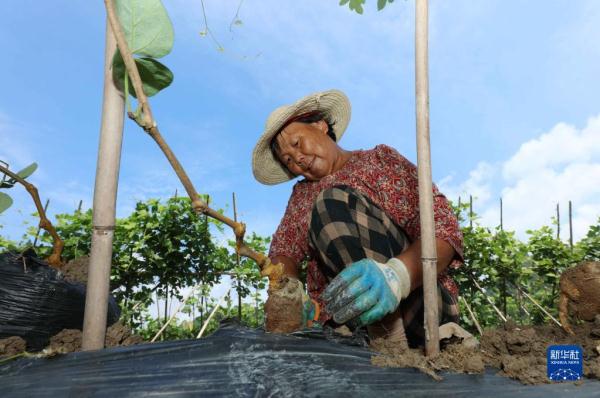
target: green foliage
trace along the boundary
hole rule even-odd
[[[171,84],[174,74],[164,65],[153,58],[162,58],[172,50],[174,38],[173,27],[166,11],[160,0],[116,0],[116,7],[117,15],[122,26],[131,53],[142,57],[134,59],[142,80],[144,93],[148,96],[154,95]],[[117,87],[137,98],[130,82],[131,78],[127,74],[121,54],[117,50],[113,59],[113,79]]]
[[[363,4],[365,4],[366,0],[340,0],[339,5],[343,6],[344,5],[348,4],[350,10],[354,11],[359,14],[363,14]],[[377,0],[377,8],[379,12],[389,3],[391,3],[395,0]]]
[[[519,241],[513,232],[504,231],[498,227],[494,230],[478,225],[463,227],[465,265],[452,273],[459,286],[460,294],[470,305],[482,327],[498,326],[502,321],[487,300],[492,301],[504,315],[523,323],[539,323],[548,321],[547,314],[525,297],[526,292],[547,311],[556,317],[557,309],[558,284],[561,272],[584,259],[595,260],[600,250],[600,218],[597,225],[592,225],[586,237],[579,242],[572,248],[557,238],[552,227],[544,226],[537,230],[529,230],[527,243]],[[462,204],[453,207],[461,223],[469,219],[476,220],[477,216],[473,214],[465,216],[469,208],[469,204]],[[461,312],[461,320],[472,332],[476,332],[473,321],[464,308]],[[475,280],[482,287],[482,292],[475,284]]]
[[[0,213],[4,212],[6,210],[13,204],[13,200],[12,199],[8,194],[1,192],[0,193]]]
[[[173,80],[173,73],[163,64],[151,58],[136,58],[135,60],[142,82],[144,93],[149,97],[154,95],[171,84]],[[117,50],[113,60],[113,71],[112,73],[115,84],[119,90],[124,91],[126,68],[121,55]],[[137,98],[130,79],[127,79],[128,88],[127,90],[133,97]]]
[[[117,0],[115,3],[116,7],[116,11],[123,29],[131,53],[154,58],[160,58],[170,53],[173,45],[174,37],[173,27],[165,8],[160,0]]]
[[[575,256],[578,261],[600,261],[600,218],[598,218],[596,225],[592,225],[588,231],[585,237],[578,242],[575,246]]]
[[[7,194],[3,192],[0,192],[0,214],[9,208],[10,208],[13,203],[12,198]],[[35,172],[38,166],[37,163],[34,162],[23,169],[15,173],[23,179],[27,178]],[[6,174],[2,173],[2,180],[0,180],[0,189],[8,189],[13,187],[17,182],[17,180],[11,177]],[[6,169],[8,168],[8,164],[2,161],[0,161]]]

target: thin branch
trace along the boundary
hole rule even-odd
[[[53,238],[53,250],[51,255],[47,259],[48,264],[56,268],[62,264],[61,257],[62,251],[64,247],[64,243],[58,235],[52,224],[47,218],[39,196],[37,188],[32,184],[28,182],[17,174],[14,173],[4,166],[0,165],[0,172],[1,172],[23,185],[34,201],[40,220],[39,227],[46,230]]]
[[[235,24],[239,21],[239,12],[244,1],[245,0],[240,0],[240,1],[237,8],[236,13],[231,22],[229,28],[230,32],[232,32],[232,28],[234,24]]]
[[[557,320],[534,299],[526,292],[522,289],[522,288],[518,287],[516,288],[529,299],[535,305],[545,314],[554,322],[560,327],[562,327],[562,324]]]
[[[272,264],[269,258],[261,253],[256,252],[245,244],[244,239],[246,227],[244,223],[236,222],[212,209],[202,201],[193,184],[178,160],[162,136],[153,118],[150,105],[142,87],[142,82],[133,57],[129,49],[122,29],[115,10],[113,0],[105,0],[108,18],[116,38],[118,48],[121,54],[143,113],[143,121],[131,113],[128,115],[153,138],[165,155],[179,178],[192,202],[192,207],[197,214],[204,214],[220,221],[232,228],[236,237],[236,250],[239,255],[251,258],[257,263],[263,276],[268,276],[273,288],[277,288],[283,279],[283,264]]]
[[[204,323],[199,333],[196,338],[198,339],[201,338],[210,321],[220,306],[223,300],[229,293],[231,289],[232,288],[228,289],[226,293],[221,297],[209,316]]]
[[[484,334],[483,333],[482,329],[476,317],[471,308],[463,296],[460,296],[460,298],[467,309],[469,314],[477,329],[480,335]]]
[[[469,275],[469,276],[474,283],[477,288],[481,291],[488,302],[493,308],[499,316],[503,321],[503,322],[507,322],[507,318],[505,316],[491,300],[488,295],[485,291],[479,284],[473,276]]]
[[[151,342],[154,342],[162,333],[170,323],[172,321],[185,305],[188,300],[193,293],[195,293],[197,286],[194,286],[191,290],[183,299],[181,303],[176,310],[171,316],[167,322],[166,322],[152,339]]]
[[[217,46],[217,50],[221,52],[225,50],[224,49],[223,47],[218,41],[213,34],[208,25],[207,18],[205,10],[204,0],[201,0],[201,3],[203,15],[205,26],[205,31],[211,38]],[[239,12],[239,7],[238,10]]]

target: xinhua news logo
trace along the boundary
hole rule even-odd
[[[547,375],[550,380],[555,381],[576,381],[581,379],[583,374],[583,358],[582,347],[575,345],[555,345],[547,347]]]

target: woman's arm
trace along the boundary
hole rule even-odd
[[[411,282],[411,291],[422,285],[423,273],[421,261],[421,240],[416,240],[402,253],[396,257],[404,263],[409,273]],[[456,252],[454,248],[449,243],[442,239],[436,238],[437,260],[437,272],[438,274],[447,268],[455,256]]]

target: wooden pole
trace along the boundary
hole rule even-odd
[[[572,216],[572,203],[569,199],[569,242],[571,250],[573,249],[573,235]]]
[[[107,21],[104,73],[104,94],[98,158],[93,203],[93,226],[85,308],[82,342],[82,350],[92,350],[104,348],[109,290],[109,283],[115,219],[116,196],[121,152],[124,117],[124,98],[113,83],[111,66],[116,47],[116,42],[109,23]]]
[[[241,290],[241,286],[240,281],[238,276],[237,281],[237,285],[238,307],[238,320],[241,325],[242,319],[242,307]],[[236,199],[235,192],[233,192],[232,195],[233,201],[234,221],[237,222],[237,218]],[[236,253],[236,264],[239,271],[240,262],[240,258],[239,254]]]
[[[556,208],[557,226],[557,240],[561,239],[560,238],[560,216],[559,207],[559,203],[557,203]]]
[[[473,226],[473,202],[472,195],[470,195],[469,198],[469,223],[471,229]]]
[[[500,230],[503,231],[503,206],[502,197],[500,197]]]
[[[425,351],[427,356],[435,356],[439,351],[439,332],[437,286],[437,256],[434,224],[433,205],[432,179],[430,151],[429,116],[428,63],[428,0],[416,0],[415,41],[416,112],[417,144],[418,178],[421,236],[422,249],[421,256],[423,271],[423,283],[425,316]]]

